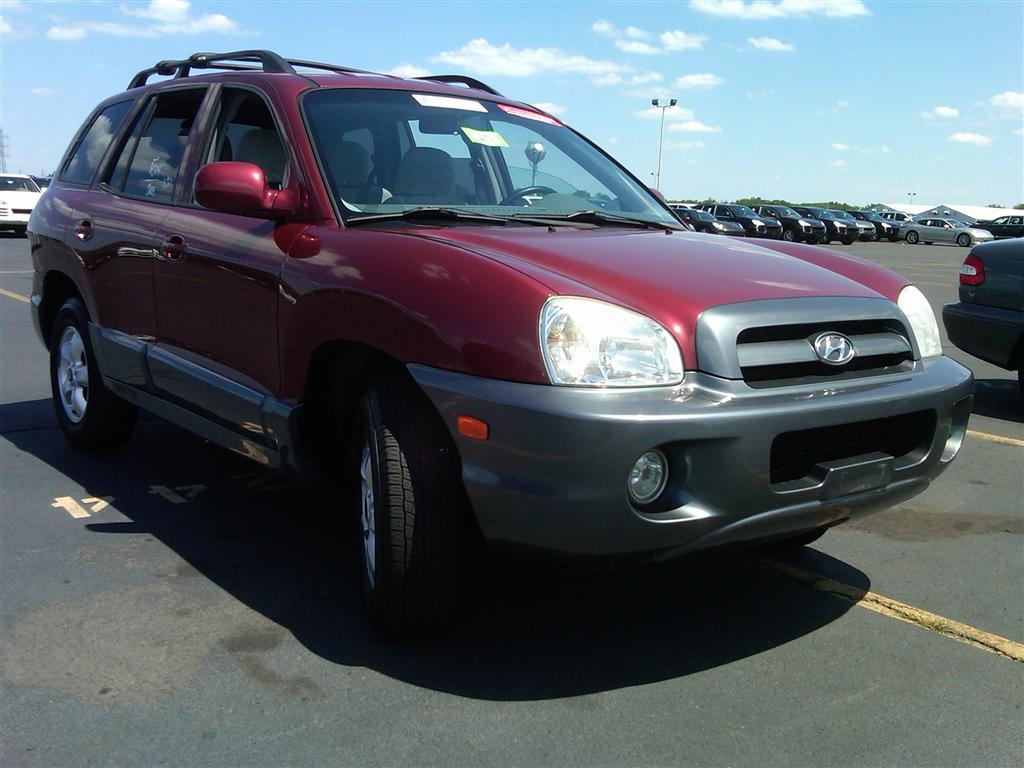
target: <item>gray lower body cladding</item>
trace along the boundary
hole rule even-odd
[[[452,429],[458,415],[474,416],[489,423],[488,440],[453,435],[459,449],[465,486],[483,534],[493,542],[566,555],[613,557],[663,557],[719,545],[760,540],[832,524],[897,504],[923,491],[954,457],[970,416],[972,373],[947,357],[914,362],[912,371],[827,385],[752,389],[742,382],[690,371],[682,387],[600,391],[494,381],[417,365],[408,367]],[[663,494],[645,508],[632,504],[627,492],[627,475],[642,452],[659,447],[668,459],[669,479]]]
[[[1024,311],[964,302],[958,302],[944,306],[942,313],[942,319],[951,342],[961,349],[976,357],[1006,369],[1013,370],[1022,365],[1019,353],[1024,332]]]

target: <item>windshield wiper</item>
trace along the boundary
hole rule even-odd
[[[378,222],[408,220],[430,220],[453,221],[460,220],[499,224],[508,224],[508,219],[504,217],[472,212],[450,207],[438,207],[422,206],[401,211],[355,216],[346,220],[346,226],[352,226]]]
[[[683,226],[667,222],[653,221],[620,216],[592,209],[588,209],[561,214],[542,212],[512,215],[514,219],[522,220],[547,221],[561,221],[597,224],[607,223],[644,228],[649,228],[672,231],[686,231]]]

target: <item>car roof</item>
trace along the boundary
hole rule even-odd
[[[0,178],[13,178],[32,179],[28,174],[14,173],[9,173],[5,172],[0,174]]]

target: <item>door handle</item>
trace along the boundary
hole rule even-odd
[[[163,240],[161,250],[161,255],[164,260],[171,262],[180,262],[186,257],[187,245],[186,239],[180,235],[175,234],[168,236]]]
[[[93,225],[90,219],[82,219],[74,226],[74,235],[77,240],[82,241],[87,241],[91,239],[93,235]]]

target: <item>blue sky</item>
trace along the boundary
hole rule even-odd
[[[763,196],[795,200],[906,201],[912,191],[919,203],[1015,204],[1024,201],[1024,4],[1020,2],[861,2],[857,0],[700,0],[652,3],[464,2],[289,2],[152,0],[144,2],[38,2],[0,0],[0,122],[8,142],[8,168],[36,173],[52,169],[81,120],[100,99],[122,90],[133,73],[159,59],[183,57],[194,51],[266,47],[290,56],[412,74],[461,72],[477,76],[513,98],[543,105],[608,149],[640,177],[652,182],[657,159],[658,122],[645,112],[653,96],[680,100],[667,125],[661,188],[672,198]]]

